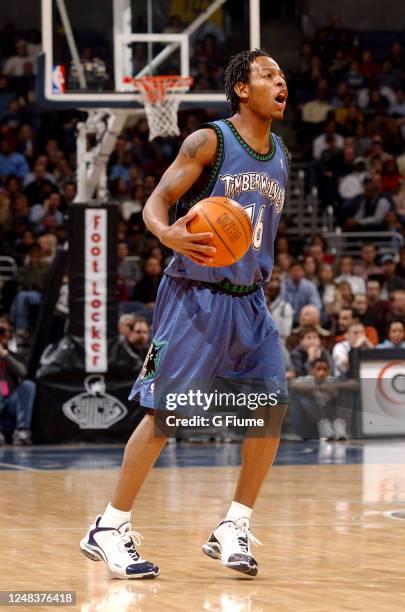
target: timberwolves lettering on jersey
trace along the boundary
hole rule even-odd
[[[242,173],[238,175],[230,175],[220,176],[220,180],[225,186],[225,196],[231,199],[235,199],[240,193],[250,191],[257,191],[261,194],[267,196],[271,203],[275,204],[276,212],[281,213],[284,204],[285,194],[285,189],[281,187],[277,180],[272,180],[264,173],[254,173]]]
[[[216,159],[207,183],[199,194],[186,193],[176,206],[176,218],[180,218],[197,202],[209,196],[224,196],[233,199],[243,206],[252,220],[253,236],[251,247],[241,260],[230,266],[222,268],[212,268],[195,264],[185,256],[176,252],[165,271],[169,276],[182,277],[211,283],[226,280],[233,284],[241,285],[262,284],[269,280],[274,262],[274,243],[285,197],[285,188],[288,175],[288,154],[281,140],[275,135],[271,133],[269,151],[265,154],[258,154],[245,142],[231,122],[227,120],[219,120],[207,125],[216,131],[218,142]]]

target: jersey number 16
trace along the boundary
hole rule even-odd
[[[254,249],[260,249],[261,244],[263,235],[263,226],[264,224],[263,219],[266,205],[261,205],[258,215],[257,219],[254,225],[252,244]],[[254,220],[254,215],[256,203],[250,205],[245,207],[244,208],[251,220],[252,224]]]

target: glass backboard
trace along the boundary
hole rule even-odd
[[[69,103],[75,106],[123,106],[141,101],[139,94],[133,92],[128,77],[143,75],[181,74],[193,76],[194,83],[189,93],[181,94],[182,100],[200,104],[225,101],[223,90],[223,71],[231,55],[243,49],[260,46],[259,0],[241,0],[237,3],[232,0],[104,0],[42,0],[42,14],[44,53],[39,65],[40,85],[44,99],[56,103]]]

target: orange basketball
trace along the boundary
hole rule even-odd
[[[188,230],[192,233],[210,232],[214,234],[212,245],[216,247],[216,252],[213,256],[214,261],[205,265],[212,267],[222,267],[231,265],[241,259],[250,247],[252,239],[252,226],[250,218],[242,206],[236,202],[225,197],[210,197],[199,202],[192,208],[193,212],[197,212],[198,216],[188,224]]]

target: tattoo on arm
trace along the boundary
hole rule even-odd
[[[208,139],[206,132],[199,132],[186,139],[183,144],[181,148],[181,152],[185,157],[195,158],[197,154],[199,149],[207,143]]]

